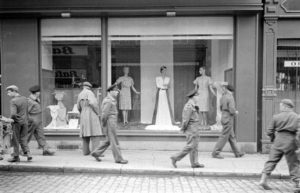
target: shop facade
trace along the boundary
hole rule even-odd
[[[35,84],[40,84],[42,89],[43,123],[47,137],[51,140],[67,142],[78,139],[76,103],[82,82],[87,81],[91,82],[95,94],[100,103],[108,86],[117,82],[120,86],[129,85],[130,96],[119,100],[119,133],[128,148],[135,147],[138,141],[144,149],[148,146],[159,149],[154,143],[167,149],[177,149],[177,141],[184,141],[184,136],[178,132],[183,105],[187,100],[185,96],[189,91],[195,88],[194,80],[199,76],[199,69],[204,68],[212,83],[212,92],[209,91],[208,110],[206,114],[208,125],[202,128],[202,149],[209,150],[216,140],[220,130],[219,124],[220,114],[218,106],[219,93],[218,84],[225,81],[234,84],[236,101],[239,115],[236,119],[236,133],[243,150],[247,152],[259,151],[261,138],[261,123],[260,119],[262,67],[262,33],[261,22],[263,5],[261,1],[196,1],[127,1],[123,4],[116,1],[101,1],[101,4],[93,0],[87,1],[83,4],[75,0],[63,2],[59,1],[32,3],[22,1],[13,4],[5,3],[1,12],[1,51],[2,93],[6,85],[15,84],[20,87],[22,94],[28,95],[28,88]],[[158,115],[157,103],[158,98],[157,89],[162,66],[166,67],[165,72],[168,79],[168,110]],[[172,127],[150,127],[169,112]],[[8,114],[8,97],[2,94],[2,110],[4,115]],[[128,123],[124,122],[123,109],[121,103],[129,104]]]
[[[299,76],[299,55],[300,46],[299,42],[300,38],[299,30],[300,18],[300,5],[298,1],[292,0],[280,0],[266,1],[264,7],[264,54],[263,85],[263,93],[262,97],[263,101],[263,128],[266,128],[273,114],[278,113],[279,111],[279,104],[282,99],[289,98],[295,102],[295,109],[298,114],[299,112],[299,83],[300,85]],[[263,151],[268,151],[269,141],[267,137],[263,134]]]

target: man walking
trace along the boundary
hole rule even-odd
[[[94,94],[91,89],[92,85],[88,82],[84,82],[83,85],[83,89],[80,93],[78,97],[77,104],[78,109],[80,113],[80,134],[82,138],[83,144],[83,154],[85,155],[89,155],[90,153],[90,142],[92,147],[92,151],[96,149],[99,146],[100,142],[100,137],[102,134],[102,132],[99,117],[99,109],[97,100]]]
[[[31,93],[28,98],[28,145],[32,137],[32,135],[34,135],[38,144],[43,150],[43,155],[46,156],[50,156],[54,155],[54,152],[50,151],[44,135],[44,132],[42,126],[42,113],[40,101],[40,87],[38,85],[32,86],[29,90]]]
[[[177,167],[176,162],[181,160],[183,158],[188,154],[190,154],[190,159],[191,167],[194,168],[203,168],[204,166],[203,164],[199,164],[198,161],[198,146],[200,137],[199,134],[200,125],[199,110],[198,106],[196,106],[197,99],[195,97],[197,90],[193,90],[186,96],[190,98],[189,99],[187,103],[185,104],[182,115],[182,126],[181,131],[186,134],[186,137],[187,143],[183,150],[180,152],[176,154],[171,157],[172,164],[176,169]]]
[[[19,145],[21,145],[21,147],[25,156],[27,156],[27,160],[31,162],[32,158],[28,145],[28,113],[27,115],[28,108],[27,101],[26,97],[20,95],[18,87],[14,85],[12,85],[6,88],[7,94],[10,98],[11,96],[10,105],[10,110],[11,118],[14,120],[13,125],[13,139],[12,139],[14,150],[13,157],[8,160],[10,162],[18,162],[20,161],[19,154]]]
[[[299,182],[300,180],[300,173],[299,166],[300,162],[297,158],[295,151],[297,150],[296,135],[298,131],[300,119],[298,114],[293,111],[294,103],[289,99],[283,99],[280,103],[280,113],[273,116],[272,120],[269,125],[267,129],[267,134],[270,138],[273,143],[270,150],[269,158],[264,167],[259,185],[263,188],[267,190],[271,189],[267,182],[269,176],[283,156],[285,156],[288,165],[289,171],[291,178],[294,183],[295,190],[298,191],[300,190]]]
[[[117,118],[118,116],[117,103],[116,99],[119,93],[119,91],[117,85],[111,85],[107,90],[108,94],[107,95],[103,100],[101,107],[102,111],[101,119],[103,128],[104,129],[104,133],[106,136],[106,140],[97,148],[91,153],[92,156],[96,158],[97,161],[101,161],[100,157],[109,146],[111,146],[114,158],[116,163],[123,164],[127,164],[128,162],[129,161],[123,159],[120,149],[116,131],[117,129]]]
[[[220,154],[228,140],[229,142],[233,152],[237,158],[245,155],[241,152],[238,147],[235,135],[233,128],[234,116],[238,114],[238,112],[235,107],[235,102],[233,97],[234,87],[230,85],[226,85],[224,82],[221,87],[223,91],[223,94],[220,100],[220,107],[222,115],[221,116],[221,123],[223,127],[222,133],[221,133],[212,153],[212,157],[215,158],[219,159],[223,159],[223,158]]]

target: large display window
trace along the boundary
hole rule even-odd
[[[197,89],[199,94],[198,105],[200,109],[202,117],[202,130],[221,130],[220,120],[219,101],[221,94],[218,89],[221,82],[226,81],[232,84],[234,83],[233,52],[233,17],[173,17],[171,18],[113,18],[108,20],[109,49],[108,76],[109,83],[114,83],[118,84],[121,91],[118,99],[119,117],[120,128],[126,130],[179,130],[183,106],[187,100],[186,95],[191,89]]]
[[[42,94],[43,124],[46,129],[78,129],[78,117],[79,113],[76,106],[78,94],[81,92],[81,85],[84,81],[88,81],[92,84],[95,95],[99,97],[101,82],[101,20],[100,19],[49,19],[41,20],[41,40],[42,80]]]

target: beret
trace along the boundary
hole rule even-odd
[[[232,85],[228,84],[226,87],[226,89],[230,91],[230,92],[234,92],[235,89],[234,88]]]
[[[31,87],[30,86],[29,90],[31,93],[40,92],[40,86],[39,85],[35,85]]]
[[[280,103],[281,103],[289,107],[290,108],[294,108],[295,105],[294,104],[292,100],[288,99],[282,99]]]
[[[83,81],[83,86],[93,87],[91,86],[93,85],[89,82],[85,81],[84,83]]]
[[[19,88],[15,85],[11,85],[7,87],[6,90],[7,91],[8,90],[12,90],[18,92],[19,92]]]
[[[189,97],[193,97],[197,92],[196,90],[192,90],[185,96]]]
[[[109,92],[116,89],[114,88],[117,88],[118,90],[117,84],[114,84],[112,85],[107,88],[107,92]]]

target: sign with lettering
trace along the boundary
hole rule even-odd
[[[52,55],[55,56],[87,56],[88,54],[88,50],[87,46],[83,46],[65,45],[53,45],[52,50]]]
[[[300,67],[300,61],[284,61],[284,67]]]
[[[86,77],[86,70],[84,69],[55,69],[55,78],[80,78],[85,79]]]

